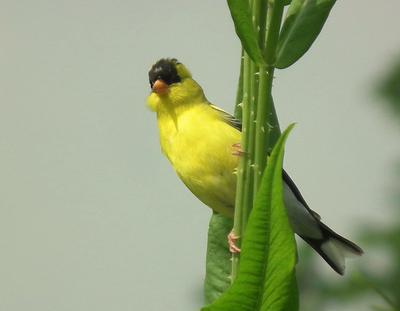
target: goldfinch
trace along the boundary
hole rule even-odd
[[[176,60],[167,58],[157,61],[151,68],[149,72],[149,79],[151,92],[147,99],[147,106],[156,113],[162,152],[168,159],[179,177],[195,196],[214,211],[233,218],[236,186],[236,176],[234,172],[237,167],[239,159],[231,149],[241,141],[241,123],[228,113],[211,104],[206,98],[200,85],[195,81],[187,68]],[[362,249],[352,242],[339,235],[322,223],[318,214],[310,209],[295,184],[284,170],[282,174],[284,189],[284,201],[288,216],[294,232],[303,239],[322,256],[325,261],[338,273],[343,275],[345,268],[345,257],[352,255],[359,255],[363,253]]]

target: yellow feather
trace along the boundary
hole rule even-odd
[[[232,154],[232,145],[240,142],[241,133],[224,121],[220,112],[212,107],[206,99],[200,86],[191,78],[190,74],[184,66],[179,64],[177,70],[181,77],[186,76],[181,82],[170,85],[168,95],[159,95],[153,92],[148,98],[148,106],[157,113],[157,119],[160,135],[160,142],[162,151],[167,157],[178,175],[187,187],[204,203],[215,211],[231,217],[233,216],[236,182],[236,176],[234,172],[238,164],[238,157]]]
[[[241,132],[235,128],[239,126],[231,116],[208,102],[200,86],[192,79],[189,71],[174,59],[162,59],[153,66],[149,73],[150,82],[154,91],[148,97],[148,106],[156,112],[160,136],[161,149],[171,163],[178,175],[188,188],[204,203],[218,213],[233,217],[236,186],[236,174],[234,174],[238,164],[239,158],[232,154],[234,145],[241,141]],[[319,252],[322,256],[338,273],[343,274],[344,270],[344,255],[349,252],[358,255],[362,255],[362,250],[355,244],[339,236],[320,221],[313,211],[309,209],[291,180],[285,172],[286,179],[284,185],[285,192],[284,197],[288,215],[294,230]]]

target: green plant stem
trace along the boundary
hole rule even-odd
[[[260,71],[259,93],[257,111],[256,128],[254,166],[254,196],[256,195],[262,177],[262,173],[266,165],[267,154],[271,152],[274,145],[280,135],[280,129],[274,105],[272,94],[271,94],[273,78],[270,77],[271,74],[264,67]]]
[[[233,232],[236,236],[240,237],[242,233],[242,216],[244,200],[244,187],[247,181],[246,177],[248,168],[246,164],[248,156],[247,149],[248,151],[248,140],[250,101],[249,95],[250,91],[250,57],[244,52],[243,61],[243,97],[241,102],[242,108],[242,130],[241,147],[245,153],[240,158],[237,173],[237,180],[235,204],[234,223]],[[239,254],[233,254],[232,261],[232,281],[236,278],[239,261]]]
[[[248,130],[247,139],[247,148],[245,149],[246,157],[246,175],[245,179],[243,199],[242,208],[242,217],[241,234],[242,238],[247,224],[247,221],[253,205],[253,189],[254,169],[253,165],[254,161],[254,154],[255,146],[253,138],[255,134],[256,104],[256,90],[258,90],[258,82],[256,79],[256,71],[258,68],[251,60],[250,65],[250,76],[249,109],[247,132]]]
[[[253,196],[255,197],[261,180],[263,168],[266,162],[265,148],[266,144],[266,131],[265,124],[266,126],[267,103],[267,92],[266,90],[268,83],[266,68],[262,67],[260,70],[259,95],[258,100],[257,110],[256,127],[255,148],[254,163],[254,187]]]
[[[255,135],[256,125],[255,123],[256,119],[258,91],[258,86],[259,80],[258,76],[259,72],[259,66],[252,61],[250,63],[250,77],[249,110],[248,123],[247,148],[246,179],[247,181],[244,187],[244,196],[242,208],[242,226],[241,230],[243,239],[247,223],[253,204],[253,198],[254,162],[255,142],[253,138]],[[253,24],[256,30],[260,22],[259,17],[259,13],[262,0],[252,0],[250,5],[252,9]]]
[[[242,73],[243,81],[242,111],[242,131],[241,146],[244,153],[240,159],[237,174],[237,182],[233,233],[240,238],[243,237],[248,219],[261,178],[266,162],[266,149],[272,149],[275,140],[270,139],[272,132],[271,128],[279,128],[275,112],[271,93],[273,80],[275,53],[284,7],[282,0],[251,0],[252,13],[254,26],[258,32],[260,45],[264,51],[264,55],[267,65],[261,68],[252,62],[248,55],[244,53]],[[232,281],[236,278],[239,262],[239,254],[234,254],[232,260]]]
[[[266,38],[265,51],[264,49],[265,60],[267,65],[267,69],[273,69],[274,64],[276,55],[275,56],[279,34],[283,13],[284,8],[284,4],[282,0],[270,0],[268,3],[268,9]]]
[[[241,147],[244,152],[240,161],[238,172],[237,192],[235,208],[235,219],[233,231],[236,235],[242,239],[244,234],[253,203],[254,157],[255,144],[254,139],[256,127],[255,122],[256,118],[258,87],[258,74],[259,68],[246,54],[240,71],[243,75],[242,85],[243,89],[242,112],[242,136]],[[259,23],[259,14],[263,0],[250,0],[250,6],[252,10],[253,24],[256,29]],[[232,261],[232,281],[235,279],[239,262],[239,255],[234,255]],[[240,247],[240,241],[236,244]],[[247,88],[247,92],[243,91]]]
[[[243,66],[244,60],[244,52],[243,47],[241,51],[240,66],[240,70],[238,84],[237,92],[236,97],[236,101],[234,115],[236,119],[241,120],[242,120],[242,110],[243,90],[243,70],[244,64]]]
[[[274,69],[275,54],[283,13],[284,5],[282,1],[268,1],[268,8],[267,25],[265,43],[265,57],[267,65],[260,68],[260,71],[257,110],[255,142],[254,161],[254,176],[253,197],[256,195],[266,163],[267,150],[271,150],[276,141],[279,136],[279,126],[274,107],[272,93],[272,89],[274,74]]]
[[[268,9],[268,0],[256,0],[260,2],[259,6],[260,8],[258,12],[255,13],[258,15],[258,40],[261,50],[265,50],[266,32],[267,15]]]

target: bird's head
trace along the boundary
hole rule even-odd
[[[158,61],[152,66],[148,74],[151,89],[151,93],[148,97],[147,102],[149,107],[154,111],[158,111],[162,106],[175,107],[190,104],[200,99],[200,100],[204,98],[203,92],[201,88],[192,78],[190,71],[182,64],[175,59],[165,58]]]

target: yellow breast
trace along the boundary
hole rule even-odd
[[[232,154],[232,145],[240,141],[240,132],[224,122],[218,113],[206,103],[199,103],[183,109],[170,111],[159,111],[158,116],[158,124],[160,132],[160,140],[162,151],[170,161],[178,175],[189,189],[203,202],[216,211],[229,216],[233,216],[233,211],[235,195],[236,177],[234,173],[238,163],[238,158]]]

